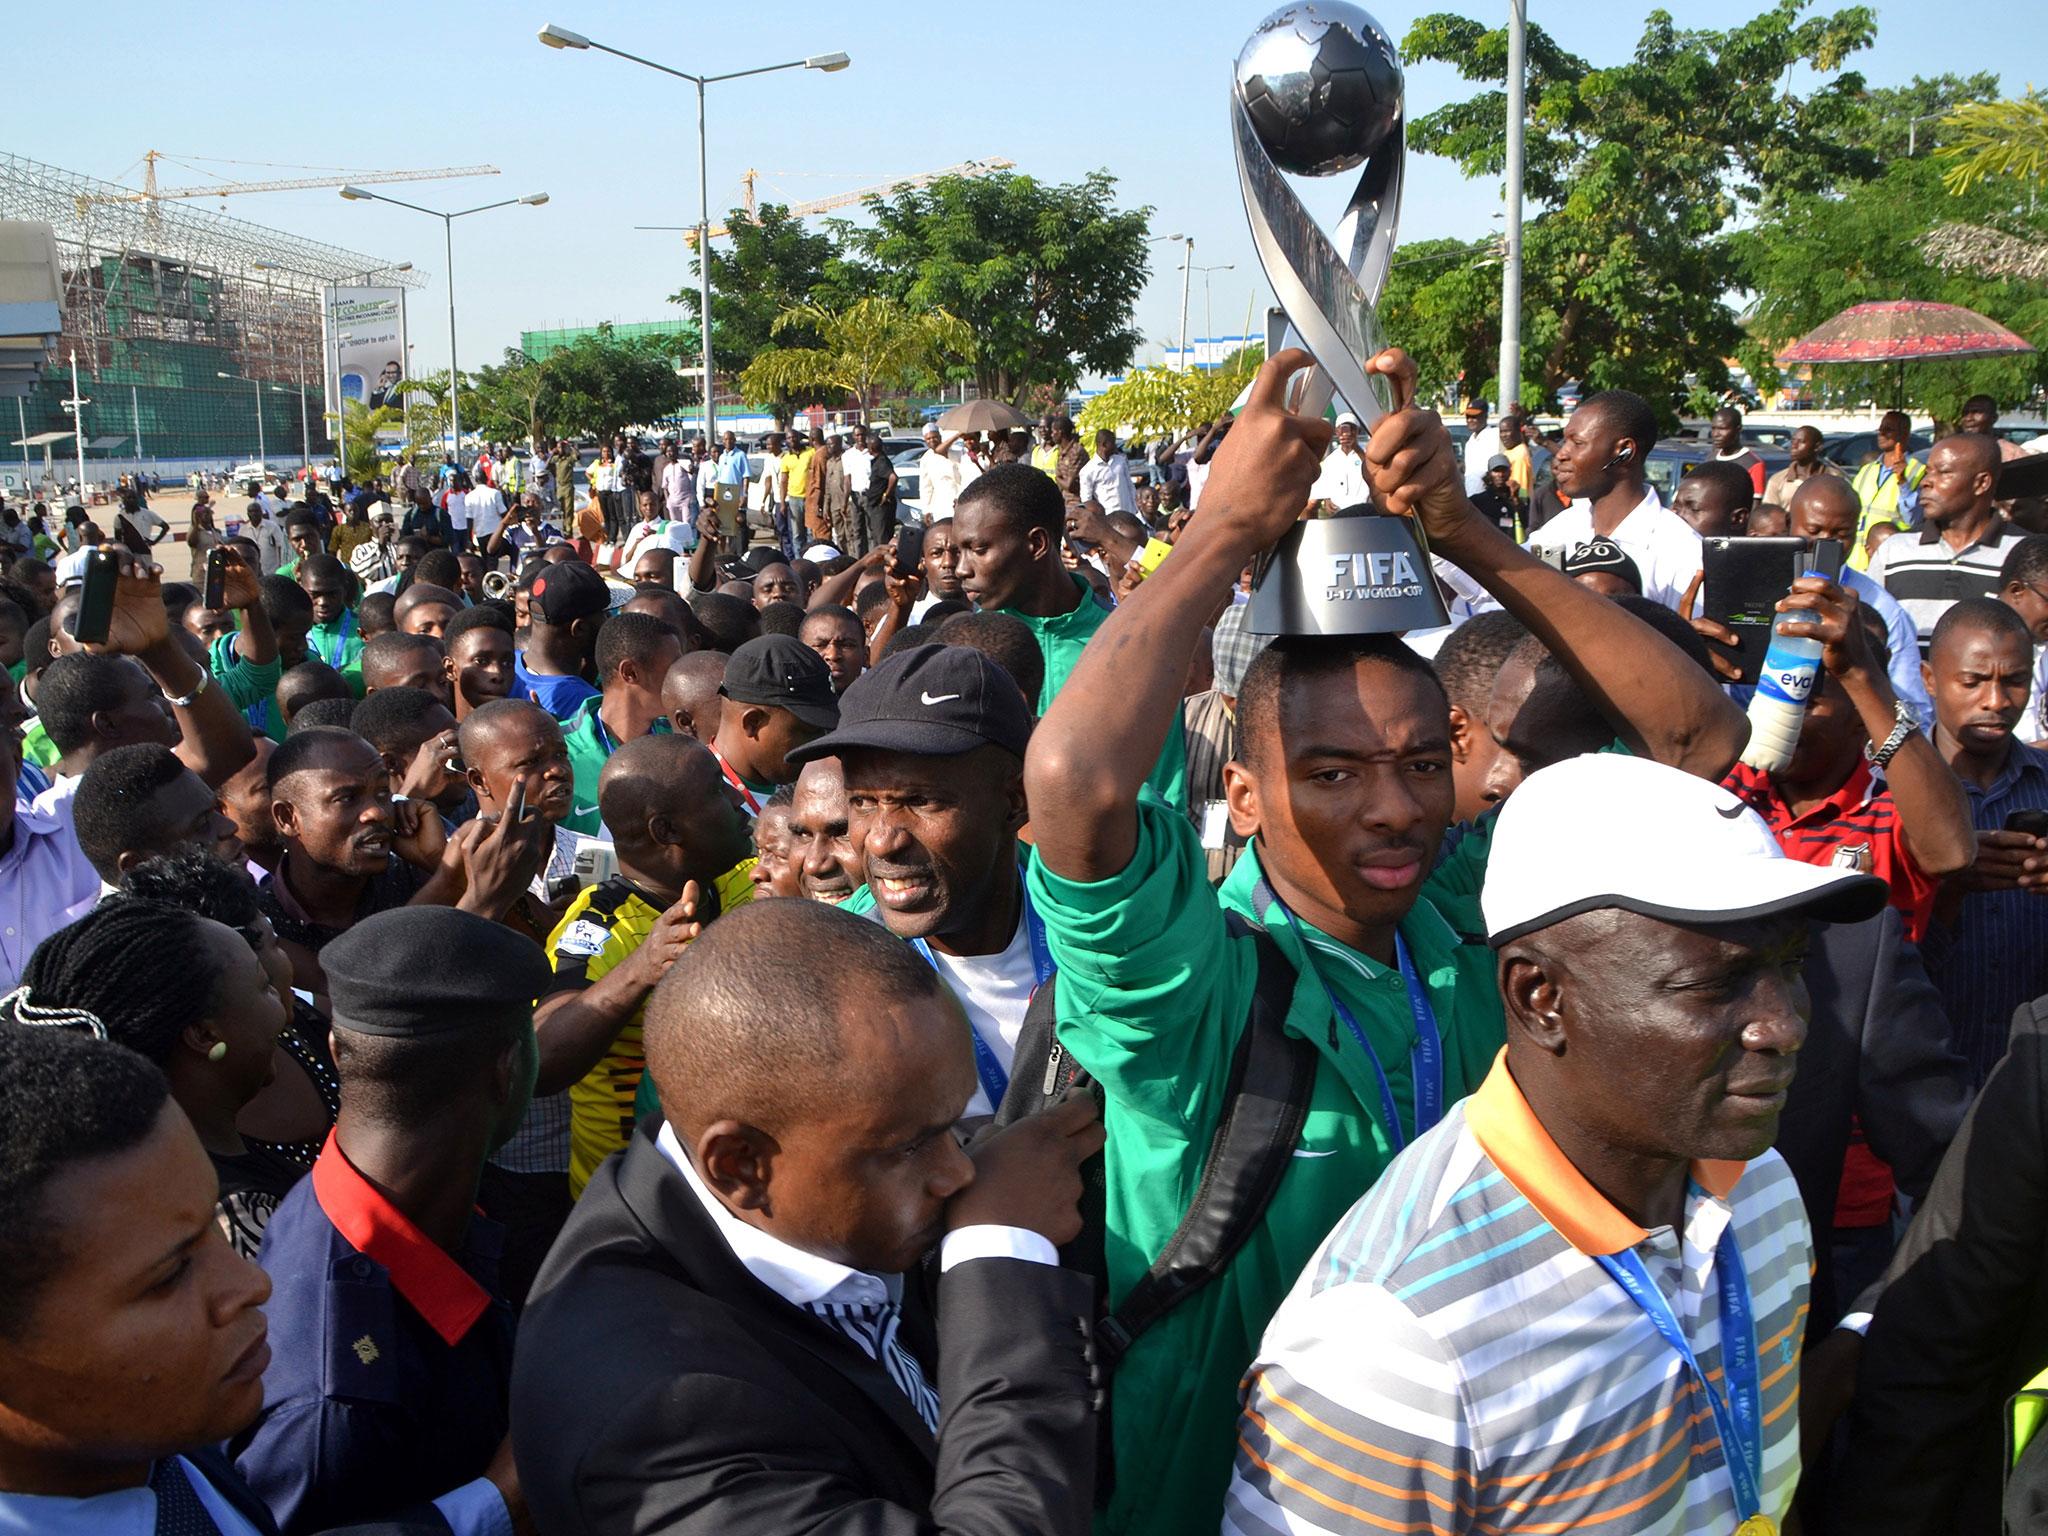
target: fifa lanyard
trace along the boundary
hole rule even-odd
[[[342,666],[347,641],[354,631],[355,616],[352,610],[345,609],[343,614],[330,657],[330,665],[339,670]]]
[[[726,779],[740,794],[751,816],[758,818],[761,808],[761,803],[756,795],[717,750],[713,748],[714,754]],[[599,730],[604,730],[600,722]]]
[[[1757,1349],[1749,1285],[1732,1224],[1721,1234],[1716,1250],[1723,1366],[1728,1391],[1724,1394],[1708,1379],[1667,1300],[1650,1276],[1639,1254],[1632,1249],[1593,1257],[1641,1308],[1661,1336],[1682,1359],[1708,1401],[1723,1450],[1743,1530],[1761,1515],[1762,1427]],[[1755,1529],[1775,1529],[1759,1523]]]
[[[970,1037],[974,1049],[977,1075],[992,1112],[1002,1104],[1010,1077],[996,1057],[992,1048],[970,1021]],[[1020,883],[1022,914],[1030,945],[1035,976],[1034,989],[1043,985],[1055,973],[1044,925]],[[928,943],[923,937],[910,940],[912,946],[933,969],[944,977]]]
[[[1416,1043],[1410,1054],[1415,1114],[1415,1136],[1421,1136],[1441,1120],[1444,1108],[1442,1043],[1430,999],[1422,985],[1406,943],[1397,928],[1395,937],[1396,961],[1404,983],[1416,1032]],[[1398,1153],[1408,1142],[1389,1078],[1378,1055],[1356,1017],[1324,979],[1310,943],[1295,916],[1263,879],[1256,895],[1263,898],[1257,905],[1276,907],[1302,939],[1302,962],[1322,987],[1335,1014],[1358,1043],[1374,1073],[1382,1103],[1383,1123],[1393,1150]]]

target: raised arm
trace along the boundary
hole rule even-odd
[[[255,751],[249,725],[222,688],[215,685],[208,667],[189,656],[172,630],[162,601],[160,569],[127,552],[116,552],[121,569],[106,643],[89,644],[85,649],[102,654],[128,655],[138,661],[170,702],[182,735],[175,754],[208,784],[217,787],[249,762]]]
[[[1551,651],[1634,752],[1716,781],[1731,767],[1747,739],[1747,721],[1705,670],[1645,622],[1523,550],[1476,510],[1464,493],[1462,467],[1440,416],[1408,405],[1414,364],[1397,350],[1373,358],[1367,368],[1391,378],[1404,407],[1375,426],[1364,458],[1375,501],[1382,509],[1419,517],[1434,551],[1472,576]]]
[[[1243,413],[1218,453],[1204,497],[1211,505],[1183,533],[1174,553],[1098,630],[1032,737],[1025,767],[1038,854],[1051,872],[1075,881],[1096,881],[1123,870],[1135,849],[1138,791],[1152,770],[1183,698],[1188,663],[1203,628],[1255,553],[1275,543],[1297,519],[1333,431],[1330,424],[1287,411],[1283,398],[1286,381],[1310,360],[1305,352],[1290,349],[1263,365]]]
[[[861,556],[845,569],[821,580],[805,605],[810,609],[831,606],[851,607],[863,578],[873,573],[893,556],[893,546],[883,544]]]

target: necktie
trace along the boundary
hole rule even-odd
[[[219,1528],[203,1506],[176,1457],[167,1457],[155,1462],[148,1482],[157,1499],[155,1536],[221,1536]]]
[[[928,1429],[936,1434],[939,1415],[938,1396],[926,1381],[917,1359],[899,1344],[898,1336],[902,1310],[893,1303],[844,1303],[818,1302],[810,1304],[810,1311],[832,1325],[884,1369],[898,1389],[903,1392]]]

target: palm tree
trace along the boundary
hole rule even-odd
[[[915,314],[891,298],[869,296],[837,310],[811,301],[783,310],[773,323],[775,335],[802,326],[821,338],[817,347],[771,347],[760,352],[741,375],[741,386],[751,398],[764,399],[824,389],[844,390],[864,410],[878,388],[902,387],[917,379],[935,375],[947,362],[972,360],[974,339],[966,324],[942,308]]]
[[[1958,196],[1982,179],[1993,175],[2018,177],[2032,185],[2048,170],[2048,101],[2030,88],[2024,98],[1962,104],[1944,118],[1941,126],[1953,136],[1936,151],[1937,156],[1954,162],[1944,174],[1944,183]]]
[[[343,419],[346,456],[343,466],[344,473],[359,485],[384,472],[378,450],[377,435],[381,432],[390,432],[403,426],[403,412],[397,406],[387,405],[372,409],[356,400],[343,400]],[[335,419],[331,411],[326,417],[331,425]]]

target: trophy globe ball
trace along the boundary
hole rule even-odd
[[[1315,0],[1277,10],[1258,27],[1235,61],[1235,87],[1261,142],[1278,167],[1295,175],[1334,175],[1362,164],[1386,142],[1402,115],[1403,76],[1395,47],[1379,23],[1361,8],[1335,0]]]

